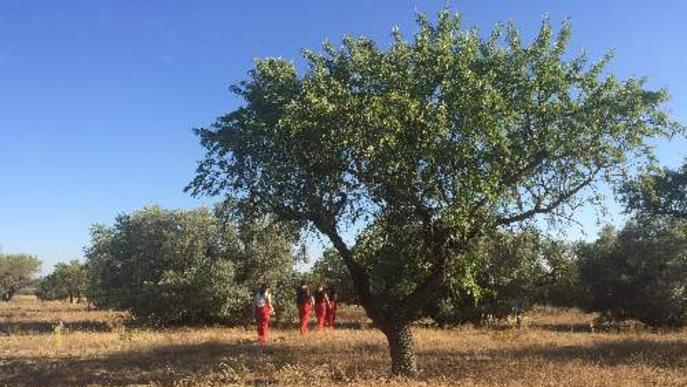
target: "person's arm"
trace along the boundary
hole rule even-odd
[[[270,314],[274,314],[274,307],[272,301],[271,293],[267,293],[266,296],[266,304],[269,309],[270,313]]]

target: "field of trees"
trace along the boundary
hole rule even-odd
[[[572,31],[567,21],[556,32],[547,19],[532,42],[524,43],[515,25],[497,26],[487,38],[463,28],[459,17],[442,10],[434,22],[419,14],[417,31],[410,41],[395,29],[390,47],[382,48],[367,38],[345,38],[341,47],[325,44],[321,51],[304,51],[307,69],[299,71],[293,63],[279,59],[259,59],[246,80],[231,88],[245,103],[205,128],[195,129],[205,153],[186,191],[218,198],[212,208],[177,210],[154,206],[118,215],[112,225],[93,224],[84,260],[59,263],[49,275],[36,279],[40,259],[23,253],[0,256],[0,384],[321,385],[340,384],[485,385],[686,385],[687,373],[687,165],[672,170],[657,163],[649,140],[685,135],[685,127],[672,119],[665,108],[668,90],[649,90],[642,79],[619,80],[606,68],[610,55],[594,61],[565,54]],[[302,281],[337,289],[342,306],[337,330],[298,336],[295,290]],[[571,242],[563,233],[582,208],[601,208],[608,190],[629,215],[623,226],[607,226],[592,240]],[[256,345],[251,298],[262,284],[273,290],[275,305],[272,334],[266,346]],[[315,234],[329,244],[322,256],[309,267],[306,240]]]

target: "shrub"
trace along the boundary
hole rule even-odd
[[[40,268],[41,262],[35,257],[25,254],[0,254],[0,299],[4,301],[10,301],[17,291],[33,282],[34,276]]]
[[[441,325],[453,325],[467,322],[480,323],[487,319],[501,319],[511,316],[520,316],[532,307],[534,303],[545,298],[548,289],[552,289],[557,282],[561,262],[566,262],[566,247],[563,243],[550,240],[534,230],[528,230],[517,233],[503,232],[488,238],[483,238],[469,254],[466,260],[471,262],[471,270],[467,272],[454,272],[444,293],[430,309],[432,318]],[[473,283],[470,287],[463,286],[466,283]]]
[[[76,260],[66,263],[58,263],[52,273],[38,281],[35,295],[42,300],[58,300],[69,299],[70,303],[76,298],[77,302],[80,302],[85,291],[87,280],[87,273],[85,265]]]
[[[264,224],[251,224],[250,232],[206,209],[186,211],[169,211],[153,207],[118,216],[113,227],[95,226],[92,230],[92,240],[87,252],[90,277],[88,296],[99,307],[129,310],[137,318],[161,324],[228,322],[237,322],[250,317],[251,291],[261,282],[276,284],[278,279],[289,276],[293,269],[293,259],[290,253],[291,242],[281,229]]]
[[[610,228],[604,229],[595,243],[581,243],[577,248],[580,259],[580,279],[585,295],[583,306],[587,311],[596,311],[613,320],[635,319],[652,326],[683,326],[687,321],[687,221],[660,217],[633,219],[619,233]]]

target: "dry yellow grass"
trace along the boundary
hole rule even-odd
[[[657,333],[637,331],[618,333],[589,333],[588,324],[593,316],[573,311],[538,309],[531,313],[523,329],[477,329],[469,327],[447,330],[416,328],[415,333],[420,375],[416,380],[394,380],[387,377],[389,367],[384,337],[373,329],[342,329],[321,334],[313,333],[303,341],[293,328],[273,330],[270,344],[264,348],[253,345],[255,334],[253,329],[215,327],[156,330],[126,328],[121,323],[121,314],[114,312],[87,311],[84,306],[55,302],[39,302],[27,296],[9,303],[0,303],[0,385],[346,385],[428,385],[501,386],[539,385],[552,386],[598,386],[687,385],[687,341],[683,332]],[[347,309],[342,317],[355,320],[361,318],[360,310]],[[57,319],[63,321],[62,327],[56,324]]]

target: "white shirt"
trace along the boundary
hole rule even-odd
[[[269,293],[269,291],[266,291],[264,295],[261,295],[260,292],[256,293],[253,302],[254,307],[259,308],[265,307],[267,305],[271,305],[271,297]]]

